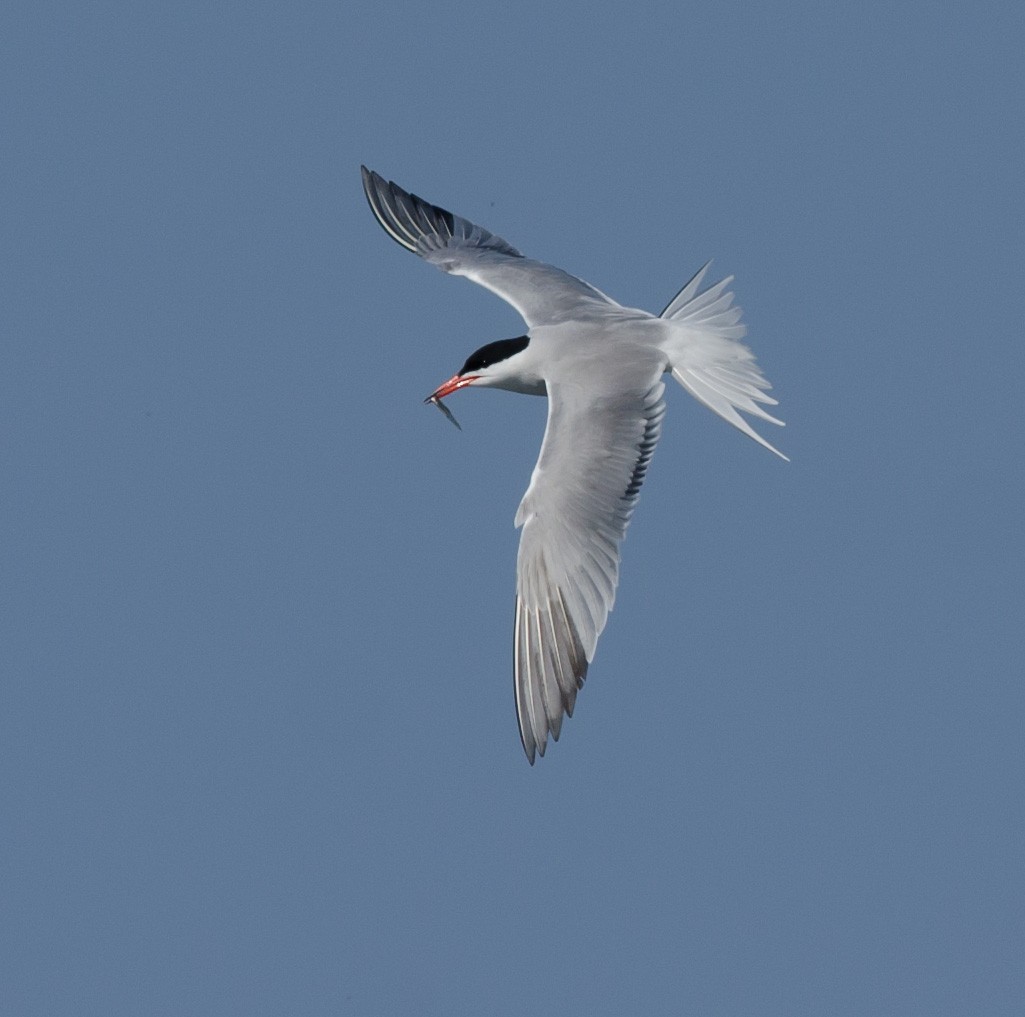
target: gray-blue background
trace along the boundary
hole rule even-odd
[[[430,4],[33,3],[13,4],[3,16],[0,317],[1,1012],[14,1015],[1010,1014],[1024,1012],[1021,392],[1023,372],[1023,20],[1019,3]],[[658,311],[708,256],[729,273],[788,428],[769,433],[794,460],[784,465],[672,387],[665,433],[626,544],[620,596],[574,718],[537,768],[527,767],[515,732],[510,671],[516,511],[544,429],[544,401],[483,391],[454,399],[461,435],[420,400],[483,342],[523,331],[515,312],[485,291],[437,272],[395,246],[371,218],[359,186],[360,161],[631,304]]]

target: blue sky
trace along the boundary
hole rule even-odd
[[[1023,361],[1022,18],[1018,4],[572,6],[447,3],[407,10],[350,4],[17,4],[4,15],[0,424],[0,625],[4,1004],[9,1014],[630,1014],[816,1015],[1012,1013],[1023,1009],[1023,480],[1018,419]],[[729,274],[788,428],[770,435],[794,461],[781,463],[672,387],[665,429],[626,543],[619,597],[574,717],[537,767],[526,765],[516,733],[510,676],[516,509],[541,442],[544,402],[492,391],[457,395],[460,434],[421,400],[483,342],[523,332],[518,315],[488,292],[437,272],[394,245],[372,219],[359,186],[360,162],[630,304],[658,311],[707,257]]]

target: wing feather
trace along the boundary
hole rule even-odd
[[[515,698],[522,743],[530,762],[544,754],[549,736],[558,740],[564,715],[571,714],[614,600],[619,568],[619,549],[660,434],[665,408],[660,371],[655,367],[636,385],[621,377],[599,399],[577,387],[548,382],[549,418],[539,460],[516,517],[522,529],[518,558],[514,648]]]
[[[619,306],[593,286],[560,269],[525,257],[504,239],[469,221],[404,190],[364,166],[362,172],[364,190],[371,209],[381,226],[397,243],[447,272],[466,277],[488,289],[511,304],[531,327],[573,319],[585,305]]]

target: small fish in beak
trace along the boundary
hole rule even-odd
[[[449,408],[445,404],[436,394],[432,394],[423,401],[426,403],[430,403],[436,406],[451,423],[461,430],[461,426]]]

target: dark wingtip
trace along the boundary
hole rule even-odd
[[[395,209],[396,202],[401,203],[403,197],[409,197],[403,190],[365,166],[361,166],[364,192],[372,212],[384,230],[398,243],[409,251],[416,252],[416,237],[410,232],[409,227],[398,218]]]
[[[439,206],[435,205],[361,165],[364,191],[373,213],[382,227],[398,243],[413,253],[424,254],[419,245],[427,237],[437,238],[439,246],[445,246],[456,236],[460,241],[472,239],[472,246],[485,247],[512,257],[523,258],[522,254],[502,239]]]

